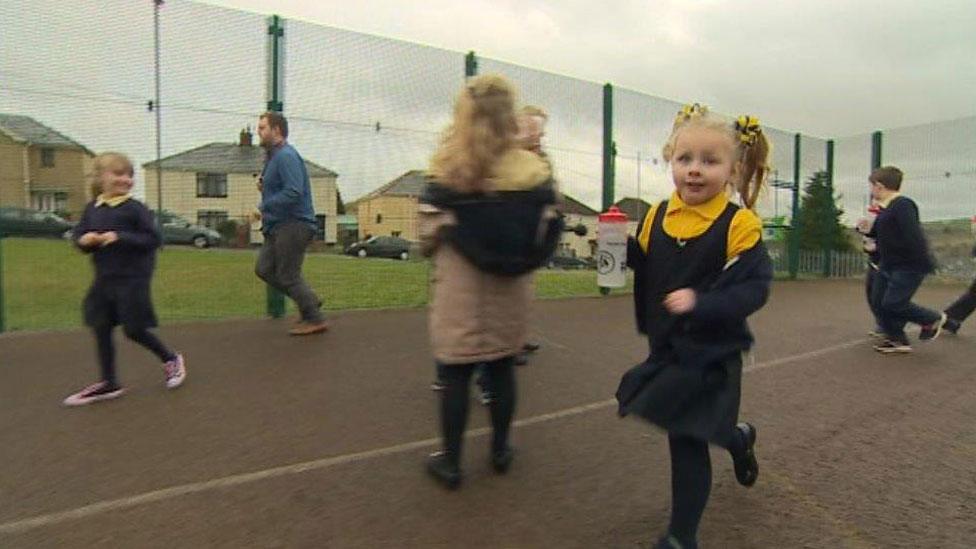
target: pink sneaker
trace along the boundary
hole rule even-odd
[[[175,359],[169,361],[164,364],[164,369],[166,381],[166,385],[168,389],[174,389],[182,385],[186,378],[187,373],[183,356],[181,354],[177,354]]]
[[[106,381],[100,381],[64,398],[63,405],[73,407],[86,405],[105,400],[115,399],[123,395],[126,390],[119,386],[110,386]]]

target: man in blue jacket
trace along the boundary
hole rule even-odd
[[[312,200],[309,176],[304,161],[296,150],[287,142],[288,124],[284,116],[275,112],[266,112],[260,116],[257,128],[260,144],[266,150],[267,158],[259,182],[261,197],[260,209],[264,239],[255,270],[257,276],[273,287],[286,294],[296,303],[302,319],[288,332],[292,335],[309,335],[326,331],[328,326],[320,309],[322,302],[302,278],[301,269],[306,249],[316,232],[316,222]]]

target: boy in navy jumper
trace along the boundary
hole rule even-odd
[[[104,153],[94,158],[94,178],[102,193],[88,204],[73,232],[73,241],[82,252],[91,254],[95,270],[95,278],[83,304],[84,320],[95,333],[102,380],[67,397],[63,403],[68,406],[78,406],[119,397],[124,391],[115,374],[115,352],[112,333],[116,325],[121,324],[127,337],[154,353],[162,361],[167,389],[176,389],[187,378],[183,357],[167,348],[149,329],[158,325],[150,295],[150,284],[155,264],[156,249],[160,246],[161,239],[150,210],[131,197],[133,167],[129,158],[117,153]]]
[[[903,174],[897,167],[887,166],[874,170],[869,177],[872,196],[882,207],[875,221],[871,237],[876,236],[880,259],[879,275],[872,289],[873,308],[880,313],[881,327],[886,338],[884,342],[875,346],[875,350],[885,354],[898,354],[911,353],[912,349],[904,329],[907,322],[919,324],[922,328],[918,338],[922,340],[932,340],[939,335],[946,321],[946,315],[914,304],[911,299],[925,278],[935,267],[921,225],[917,206],[912,200],[900,194]]]

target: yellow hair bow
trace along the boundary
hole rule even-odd
[[[694,117],[704,116],[708,111],[708,107],[695,102],[694,104],[688,104],[684,105],[677,115],[675,121],[677,123],[686,121]]]
[[[754,145],[762,130],[758,118],[750,115],[743,115],[738,117],[735,123],[735,129],[739,136],[740,141],[747,145]]]

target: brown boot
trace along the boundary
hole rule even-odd
[[[297,336],[301,336],[315,334],[325,332],[330,328],[328,324],[324,319],[319,321],[301,321],[288,331],[289,335]]]

